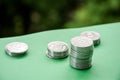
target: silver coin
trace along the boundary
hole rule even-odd
[[[68,47],[66,43],[61,41],[53,41],[55,42],[50,42],[47,47],[48,58],[49,56],[49,55],[53,57],[51,58],[62,58],[68,56]]]
[[[84,59],[80,59],[70,56],[69,55],[69,59],[73,61],[75,63],[82,64],[80,65],[87,64],[91,64],[92,60],[92,58]]]
[[[64,53],[64,55],[59,55],[55,56],[50,54],[47,49],[46,53],[47,57],[51,58],[58,59],[64,58],[68,56],[68,53]]]
[[[86,63],[82,64],[84,63],[81,64],[77,62],[74,62],[71,58],[69,61],[71,66],[74,68],[79,69],[87,69],[91,67],[92,66],[91,63]]]
[[[7,44],[5,48],[5,49],[8,55],[9,54],[11,56],[19,56],[25,54],[28,50],[28,45],[26,43],[20,42],[12,42],[8,44]]]
[[[91,63],[87,63],[83,62],[84,63],[75,62],[71,60],[70,59],[70,64],[74,65],[72,66],[76,66],[76,65],[83,68],[85,65],[85,68],[88,67],[86,68],[90,67]]]
[[[85,53],[80,53],[79,51],[79,53],[71,49],[70,54],[72,56],[79,59],[87,59],[92,57],[93,53],[93,51],[92,51]]]
[[[78,53],[86,53],[93,52],[94,47],[93,46],[81,48],[78,49],[78,48],[72,45],[71,44],[71,49],[77,52]]]
[[[71,48],[75,51],[79,52],[83,52],[88,50],[91,49],[89,50],[93,49],[93,41],[89,38],[81,36],[78,36],[71,39]]]
[[[85,65],[80,65],[76,63],[70,62],[70,64],[73,68],[78,69],[88,69],[93,65],[89,64]]]
[[[99,45],[100,43],[100,34],[98,32],[92,31],[84,31],[86,32],[82,32],[80,35],[80,36],[84,36],[89,38],[93,40],[94,44],[95,45]]]

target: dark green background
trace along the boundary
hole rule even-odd
[[[20,35],[26,34],[43,31],[57,29],[73,28],[78,27],[78,28],[83,27],[94,25],[110,23],[116,22],[120,22],[120,0],[0,0],[0,38],[3,37],[15,36]]]

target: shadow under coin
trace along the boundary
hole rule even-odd
[[[10,57],[20,59],[26,57],[28,54],[28,52],[24,53],[25,54],[13,55],[9,55],[5,50],[6,55]]]

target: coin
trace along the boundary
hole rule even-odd
[[[47,56],[51,58],[63,58],[68,56],[68,46],[65,42],[59,41],[52,41],[54,42],[50,42],[47,47]]]
[[[72,56],[79,59],[86,59],[91,58],[93,54],[93,50],[89,52],[86,53],[82,52],[84,53],[78,52],[77,52],[71,49],[70,54]]]
[[[92,48],[93,50],[93,41],[89,38],[81,36],[77,36],[71,39],[71,48],[75,51],[79,52],[83,52],[91,49]]]
[[[8,55],[13,56],[19,56],[25,54],[28,50],[28,45],[26,43],[20,42],[12,42],[8,44],[7,44],[5,48],[6,51]]]
[[[47,57],[56,59],[60,59],[64,58],[68,56],[68,53],[63,53],[65,54],[58,56],[60,55],[56,56],[52,55],[49,53],[48,54],[48,49],[46,52]]]
[[[80,36],[84,36],[89,38],[93,40],[95,46],[100,44],[100,34],[98,32],[92,31],[84,31],[86,32],[82,32],[80,35]]]
[[[83,64],[88,64],[89,63],[90,64],[92,60],[92,58],[91,57],[86,59],[81,59],[71,56],[69,56],[70,60],[71,60],[75,63],[78,63],[82,65]]]
[[[93,44],[93,40],[87,37],[81,36],[75,36],[77,37],[73,37],[71,40],[71,47],[69,59],[71,59],[69,61],[71,66],[74,68],[79,69],[87,69],[91,67],[92,65],[91,66],[93,52],[93,48],[94,48]]]
[[[69,61],[71,66],[74,68],[79,69],[87,69],[91,67],[92,65],[91,64],[91,60],[81,60],[74,58],[70,57]]]

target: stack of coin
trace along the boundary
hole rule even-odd
[[[26,43],[20,42],[12,42],[8,44],[7,44],[5,48],[6,53],[11,56],[20,56],[25,54],[28,50],[28,45]]]
[[[54,42],[50,42],[47,47],[46,55],[50,58],[56,58],[54,59],[59,58],[64,58],[68,56],[68,46],[65,42],[59,41],[52,41]]]
[[[80,36],[84,36],[89,38],[93,40],[94,44],[94,46],[96,46],[100,44],[100,34],[94,31],[84,31],[86,32],[82,32],[80,35]]]
[[[80,69],[86,69],[91,67],[91,64],[93,52],[93,41],[89,38],[81,36],[78,36],[71,39],[71,44],[70,59],[70,64],[73,68]]]

